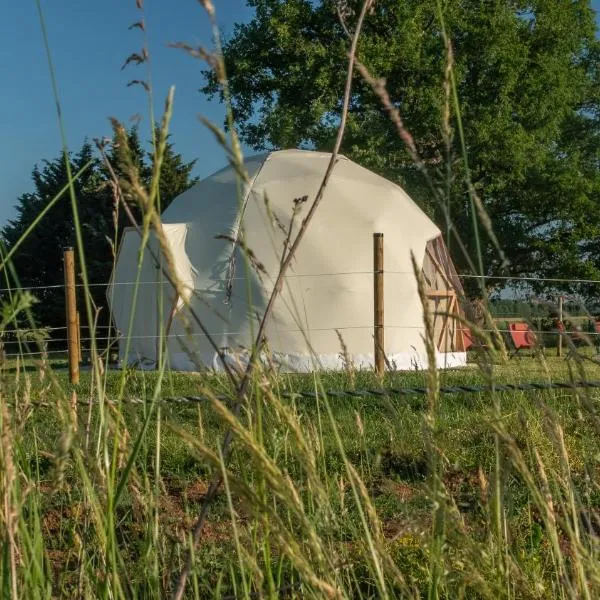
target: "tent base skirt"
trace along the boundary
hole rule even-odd
[[[271,356],[262,356],[265,365],[270,364],[281,373],[311,373],[317,371],[342,371],[348,368],[345,358],[338,353],[318,355],[275,353]],[[224,371],[223,365],[216,354],[198,357],[199,363],[194,361],[185,353],[173,353],[169,355],[167,366],[170,370],[181,371],[197,371],[209,369],[216,371]],[[386,356],[387,370],[392,371],[408,371],[423,370],[428,368],[428,361],[426,356],[415,353],[393,353]],[[446,353],[436,352],[436,366],[440,369],[465,367],[467,363],[467,352],[456,352]],[[358,370],[374,370],[374,354],[358,354],[350,357],[351,367]],[[128,365],[145,370],[155,370],[157,365],[155,360],[136,356],[130,354]],[[235,370],[243,370],[247,364],[248,355],[228,353],[224,356],[228,364]]]

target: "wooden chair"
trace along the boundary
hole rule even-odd
[[[522,350],[531,350],[532,352],[539,348],[535,334],[526,322],[519,322],[517,323],[508,323],[508,330],[514,346],[514,351],[509,356],[510,359]]]

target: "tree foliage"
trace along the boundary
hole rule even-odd
[[[108,325],[108,309],[106,305],[106,288],[114,263],[114,253],[124,226],[130,225],[122,211],[115,206],[114,196],[108,183],[108,174],[88,142],[84,142],[81,149],[70,157],[71,172],[75,174],[91,160],[91,166],[74,182],[89,280],[93,285],[91,289],[94,303],[100,310],[101,324]],[[33,293],[39,299],[34,312],[39,324],[54,327],[65,326],[64,292],[61,285],[63,274],[63,248],[77,246],[70,198],[68,192],[52,208],[20,245],[12,259],[21,286],[38,288]],[[17,200],[16,215],[2,230],[2,238],[7,249],[11,250],[40,213],[56,196],[68,181],[64,157],[60,154],[56,159],[43,161],[41,166],[36,165],[31,173],[35,191],[21,195]],[[191,173],[195,161],[186,163],[170,142],[166,150],[161,172],[160,187],[162,207],[166,208],[174,198],[196,182]],[[136,127],[128,131],[128,141],[132,157],[139,170],[142,182],[148,185],[152,175],[152,154],[144,150]],[[114,160],[114,148],[110,149],[109,158],[118,175],[118,161]],[[83,308],[83,300],[78,303]]]
[[[453,49],[453,68],[473,185],[490,215],[496,235],[509,260],[511,274],[597,278],[600,274],[599,165],[599,54],[594,13],[588,0],[462,0],[442,3],[445,27]],[[223,49],[234,111],[243,140],[255,149],[301,147],[329,150],[332,146],[339,120],[351,31],[360,7],[358,2],[322,0],[249,0],[256,13],[250,23],[238,25]],[[375,77],[385,77],[388,90],[430,171],[433,182],[443,190],[454,223],[472,258],[476,252],[455,110],[451,111],[448,123],[454,133],[448,154],[444,133],[448,57],[435,0],[378,0],[366,20],[357,55]],[[403,185],[446,231],[445,219],[424,184],[379,99],[368,84],[356,74],[343,151],[348,157]],[[489,237],[482,232],[485,272],[499,274],[502,262]],[[221,94],[213,74],[206,71],[205,94]],[[458,267],[466,271],[467,262],[455,243],[450,246]]]

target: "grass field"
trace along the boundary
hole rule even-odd
[[[559,600],[600,599],[600,388],[439,394],[439,385],[489,385],[493,383],[599,381],[600,367],[589,352],[566,361],[550,349],[545,357],[520,357],[497,364],[476,355],[468,369],[387,374],[382,380],[365,371],[285,376],[250,366],[237,382],[241,405],[231,383],[221,375],[107,370],[84,371],[79,386],[70,386],[64,357],[49,361],[10,361],[0,365],[0,597],[12,600],[88,599],[117,600],[180,598],[172,592],[184,588],[184,598],[357,598]],[[65,115],[41,2],[36,0],[65,161],[65,178],[1,258],[7,293],[0,316],[0,331],[13,346],[59,343],[44,339],[33,316],[34,297],[22,291],[43,289],[36,272],[34,288],[21,288],[12,260],[19,248],[63,196],[70,200],[69,242],[77,250],[81,321],[90,327],[108,312],[94,302],[90,286],[98,286],[95,250],[86,251],[90,232],[107,242],[114,260],[124,225],[137,229],[142,241],[130,310],[149,300],[139,291],[143,253],[152,232],[161,247],[154,259],[176,293],[169,322],[180,300],[190,297],[189,283],[181,281],[160,217],[174,87],[167,94],[162,118],[157,114],[143,1],[136,0],[137,20],[128,28],[141,35],[124,63],[145,66],[127,85],[141,86],[147,94],[152,150],[147,174],[124,126],[114,119],[112,141],[96,141],[102,165],[76,165],[70,160]],[[260,316],[252,353],[262,352],[265,332],[287,270],[327,187],[358,87],[356,79],[378,96],[408,154],[398,153],[390,172],[423,173],[428,208],[437,211],[448,237],[454,228],[470,269],[482,286],[468,293],[488,298],[485,275],[492,259],[504,277],[508,266],[482,199],[507,185],[505,162],[487,190],[470,177],[484,166],[470,158],[460,102],[463,75],[454,73],[454,57],[441,1],[432,16],[437,38],[427,73],[439,62],[440,90],[433,105],[442,129],[414,139],[385,86],[386,72],[368,74],[367,65],[378,70],[387,63],[358,48],[362,24],[374,7],[366,0],[356,23],[347,29],[344,15],[355,13],[347,2],[333,3],[349,41],[345,93],[320,117],[318,131],[340,120],[326,145],[334,150],[320,186],[299,220],[293,221],[308,196],[295,199],[291,223],[276,223],[284,235],[270,302],[254,305],[248,292],[248,319]],[[243,157],[215,8],[210,0],[200,0],[213,32],[212,48],[175,43],[211,71],[225,108],[226,132],[206,121],[237,177],[239,207],[231,256],[241,255],[246,271],[265,269],[244,239],[243,192],[251,183]],[[87,169],[97,168],[102,202],[115,212],[101,219],[83,210],[88,193],[74,184]],[[435,333],[421,267],[413,264],[423,308],[424,344],[431,358],[435,353]],[[396,396],[338,397],[325,392],[382,388],[421,387],[427,392]],[[493,347],[487,304],[474,337]],[[572,181],[564,173],[540,180],[536,171],[533,201],[542,197],[536,187]],[[545,300],[526,316],[550,327],[550,307]],[[191,304],[176,311],[187,331],[192,320],[206,333]],[[309,3],[282,3],[281,13],[313,10]],[[202,396],[199,402],[160,402],[160,397]],[[513,302],[496,321],[515,319],[519,302]],[[368,154],[392,147],[387,142],[356,149]],[[194,540],[195,523],[208,506],[207,521]],[[532,240],[503,235],[521,249]],[[314,397],[290,399],[289,392],[311,391]],[[213,481],[220,481],[214,500],[206,502]],[[532,165],[554,164],[533,152]],[[541,343],[557,340],[554,331],[538,336]],[[473,219],[473,229],[462,230],[463,215]],[[277,128],[286,133],[292,124],[277,118]],[[590,323],[587,309],[572,321]],[[373,105],[368,103],[365,123],[372,123]],[[276,30],[292,40],[283,20]],[[419,82],[419,98],[433,95]],[[270,3],[257,3],[257,11],[267,13]],[[30,258],[49,250],[42,242]],[[345,67],[334,65],[336,82]],[[575,255],[560,260],[574,267]],[[583,191],[574,186],[580,206]],[[249,57],[240,56],[242,72]]]
[[[451,394],[438,397],[282,399],[281,391],[380,387],[382,383],[369,373],[324,374],[320,376],[258,376],[251,402],[236,420],[218,401],[184,405],[151,403],[158,376],[150,372],[128,372],[123,398],[148,398],[145,404],[89,406],[74,403],[64,370],[41,370],[32,363],[26,366],[8,365],[2,380],[2,520],[10,535],[2,551],[0,574],[2,597],[31,598],[162,598],[169,594],[189,546],[189,534],[213,475],[222,469],[226,475],[195,555],[189,597],[360,597],[529,598],[598,597],[600,574],[598,567],[599,515],[598,391],[555,390],[531,392]],[[440,373],[441,384],[600,379],[600,366],[551,357],[543,360],[523,356],[484,371],[479,366]],[[216,375],[166,374],[160,395],[228,393],[226,382]],[[384,386],[427,386],[428,373],[399,373],[387,375]],[[235,429],[234,450],[226,469],[219,457],[219,444],[228,425]],[[109,371],[104,377],[107,398],[118,398],[121,371]],[[90,374],[85,372],[77,390],[79,399],[99,396]]]

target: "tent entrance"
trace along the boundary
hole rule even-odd
[[[442,237],[440,236],[428,242],[426,248],[422,271],[427,288],[426,294],[428,298],[430,310],[434,320],[435,343],[438,351],[443,353],[464,352],[464,343],[460,318],[462,313],[458,299],[464,297],[464,292],[458,276]]]

